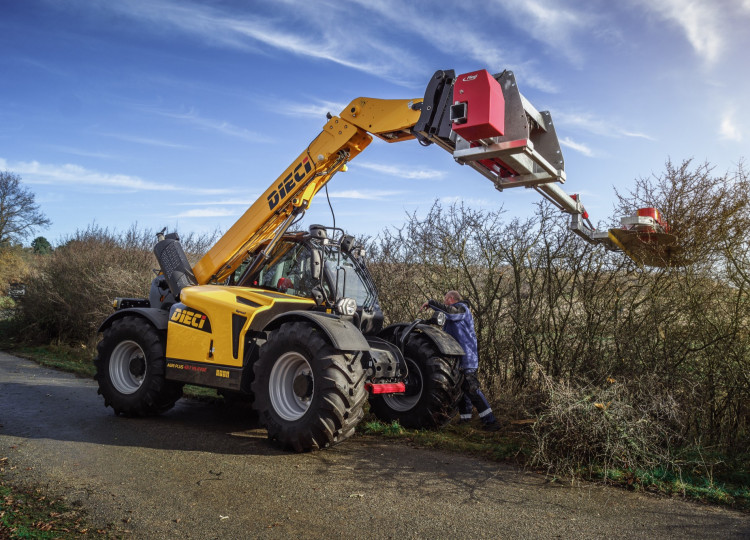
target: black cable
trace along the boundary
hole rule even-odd
[[[328,190],[328,186],[326,183],[325,187],[327,200],[332,216],[333,222],[333,226],[332,228],[336,229],[336,222],[335,215],[330,199]]]

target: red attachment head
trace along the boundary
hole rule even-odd
[[[505,101],[501,86],[490,73],[485,70],[481,70],[460,75],[456,79],[453,90],[453,103],[451,109],[452,130],[468,141],[474,141],[503,135],[505,130]]]

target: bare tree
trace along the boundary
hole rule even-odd
[[[642,207],[655,207],[659,209],[669,224],[670,232],[676,236],[682,253],[681,259],[690,264],[713,263],[717,257],[722,258],[727,250],[732,250],[744,243],[750,226],[750,182],[741,161],[735,174],[714,175],[712,166],[708,163],[694,165],[689,158],[677,165],[668,160],[665,165],[666,170],[663,174],[637,179],[634,190],[624,193],[615,190],[619,201],[616,210],[619,215],[627,215]]]
[[[18,242],[32,233],[38,228],[47,226],[51,223],[41,211],[35,201],[35,195],[27,189],[21,186],[20,176],[4,170],[0,175],[0,246],[14,242]]]

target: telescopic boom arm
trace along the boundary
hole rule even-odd
[[[564,212],[571,215],[570,229],[589,242],[604,244],[608,249],[620,249],[640,263],[659,266],[664,257],[663,244],[672,242],[664,223],[645,215],[640,227],[595,231],[577,194],[570,196],[558,186],[565,182],[564,161],[550,113],[537,111],[519,91],[512,73],[507,70],[494,76],[483,70],[456,76],[453,70],[435,72],[422,99],[389,100],[361,97],[354,100],[337,116],[330,116],[322,131],[192,269],[198,284],[223,282],[261,244],[270,240],[271,247],[296,218],[308,208],[314,196],[340,171],[372,142],[374,136],[389,142],[417,139],[424,145],[435,144],[450,153],[458,163],[472,168],[493,182],[498,191],[519,186],[534,189]],[[270,251],[269,246],[259,257]]]

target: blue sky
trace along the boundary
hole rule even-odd
[[[580,193],[593,221],[613,218],[614,187],[626,191],[636,179],[663,171],[665,159],[710,161],[719,173],[733,170],[744,156],[750,136],[750,68],[750,0],[492,0],[451,2],[279,0],[275,1],[103,0],[0,0],[0,169],[19,174],[53,224],[41,233],[53,242],[93,223],[123,231],[136,221],[140,227],[176,229],[183,233],[227,229],[323,128],[326,111],[336,114],[355,97],[421,98],[427,82],[436,69],[514,71],[521,90],[539,110],[550,110],[564,149],[568,193]],[[504,207],[510,217],[529,215],[540,196],[530,190],[496,191],[490,182],[435,147],[423,148],[413,141],[389,145],[377,140],[328,185],[338,224],[353,233],[375,235],[386,227],[401,226],[407,213],[425,214],[435,199],[494,210]],[[321,192],[304,220],[331,224],[330,210]]]

